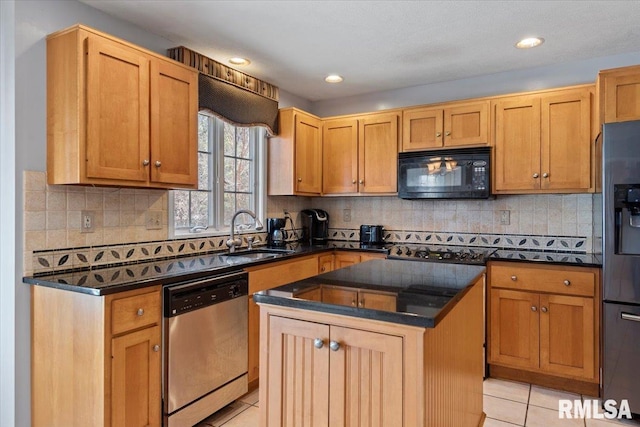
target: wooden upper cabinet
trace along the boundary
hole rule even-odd
[[[633,66],[600,71],[598,79],[598,93],[600,113],[600,124],[605,123],[640,120],[640,66]]]
[[[279,134],[268,141],[268,195],[320,195],[322,190],[322,121],[317,117],[294,108],[287,108],[279,110]]]
[[[322,172],[323,185],[322,192],[328,194],[358,193],[358,120],[356,119],[325,120],[323,127],[323,142],[322,146],[323,154],[323,174]]]
[[[403,130],[402,151],[422,150],[436,148],[462,146],[485,145],[489,144],[489,118],[490,104],[488,100],[468,103],[454,103],[442,105],[437,108],[425,107],[403,110]]]
[[[535,94],[502,98],[493,102],[495,133],[494,192],[499,193],[559,193],[588,192],[592,186],[591,172],[592,106],[593,86],[551,91]]]
[[[181,64],[87,27],[78,25],[51,35],[47,39],[47,167],[49,184],[84,184],[168,188],[194,188],[197,184],[197,71]]]
[[[359,170],[358,187],[360,193],[397,193],[398,129],[399,114],[395,113],[388,114],[374,114],[362,117],[359,121],[358,170]]]

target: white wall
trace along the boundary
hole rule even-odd
[[[375,111],[394,108],[472,98],[551,88],[595,82],[599,70],[640,64],[640,50],[638,52],[565,63],[555,65],[494,74],[485,76],[406,88],[356,96],[313,102],[309,112],[321,117]]]

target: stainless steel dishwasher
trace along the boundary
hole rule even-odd
[[[163,425],[171,427],[192,426],[247,392],[248,350],[248,277],[245,272],[240,271],[229,274],[171,285],[164,288],[164,324],[163,337],[164,341],[163,366]]]

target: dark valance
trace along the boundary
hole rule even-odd
[[[271,135],[276,135],[278,131],[278,102],[207,75],[199,73],[199,107],[237,126],[265,126]]]

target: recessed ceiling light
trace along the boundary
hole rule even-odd
[[[527,38],[523,39],[518,42],[517,42],[515,46],[520,49],[526,49],[536,47],[544,43],[544,39],[542,38],[533,37],[531,38]]]
[[[328,75],[325,79],[326,82],[331,83],[338,83],[343,81],[343,79],[340,75],[334,74],[330,74],[332,75]]]
[[[248,65],[252,62],[251,61],[245,58],[237,57],[232,57],[234,58],[230,58],[229,61],[231,64],[241,66]]]

